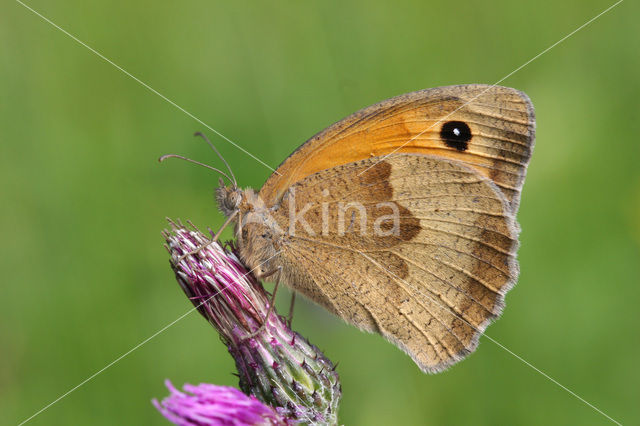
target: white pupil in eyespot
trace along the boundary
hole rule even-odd
[[[460,136],[461,132],[458,128],[454,128],[453,130],[453,134],[456,136]]]

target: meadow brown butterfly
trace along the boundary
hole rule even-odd
[[[510,88],[482,85],[460,85],[419,91],[392,98],[361,110],[317,134],[292,153],[268,179],[259,192],[239,189],[235,183],[216,189],[217,203],[230,222],[234,222],[240,257],[259,276],[277,270],[273,277],[362,330],[379,333],[410,355],[424,372],[439,372],[474,351],[483,330],[503,311],[505,293],[514,285],[519,271],[516,256],[519,228],[515,220],[526,170],[534,146],[535,120],[532,104],[524,93]]]

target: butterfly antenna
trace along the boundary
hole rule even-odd
[[[232,170],[228,163],[215,146],[202,132],[197,132],[193,135],[195,136],[199,136],[203,138],[207,143],[214,151],[226,166],[229,172],[233,179],[233,183],[235,188],[237,188],[237,182]]]
[[[169,158],[176,158],[180,159],[196,164],[214,171],[220,174],[228,179],[231,183],[235,185],[235,179],[231,179],[227,174],[222,171],[218,169],[203,163],[185,157],[180,155],[174,154],[167,154],[160,157],[158,161],[162,162]]]

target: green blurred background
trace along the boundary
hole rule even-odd
[[[157,164],[159,155],[173,152],[216,165],[219,161],[193,131],[206,131],[233,166],[242,185],[261,187],[270,171],[16,2],[6,0],[0,7],[0,268],[0,424],[19,423],[187,311],[191,306],[174,280],[160,234],[168,215],[215,228],[223,222],[211,197],[218,178],[207,170],[177,161]],[[606,1],[413,1],[212,2],[32,1],[27,4],[273,167],[311,135],[361,107],[404,92],[447,84],[495,82],[612,4]],[[640,342],[638,305],[640,301],[640,105],[640,6],[628,0],[501,83],[528,92],[537,110],[537,143],[524,190],[519,218],[522,227],[519,284],[509,293],[504,316],[487,330],[490,336],[623,424],[640,424]],[[608,424],[608,420],[484,337],[477,352],[442,375],[423,375],[407,356],[377,336],[363,334],[307,302],[297,304],[294,327],[338,362],[344,393],[340,416],[345,425],[506,424]],[[33,425],[167,424],[150,404],[150,398],[165,396],[164,381],[237,385],[232,361],[210,326],[195,313],[183,319],[32,420]],[[280,302],[284,308],[289,295],[282,292]]]

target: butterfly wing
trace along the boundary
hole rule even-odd
[[[291,185],[316,172],[371,157],[383,157],[391,153],[409,153],[426,154],[459,161],[491,180],[498,186],[508,201],[512,210],[516,212],[526,170],[533,148],[535,129],[535,118],[532,104],[524,93],[511,88],[483,85],[461,85],[422,90],[389,99],[359,111],[322,131],[307,141],[282,163],[261,189],[260,196],[269,205],[275,205]]]
[[[281,249],[287,283],[348,322],[370,332],[378,332],[408,353],[423,371],[436,372],[448,367],[475,349],[479,337],[491,320],[501,313],[505,294],[515,281],[518,271],[515,255],[518,243],[516,226],[509,202],[495,184],[476,170],[457,161],[416,154],[393,154],[385,158],[372,158],[330,168],[302,179],[287,190],[274,214],[281,227],[288,230]]]

